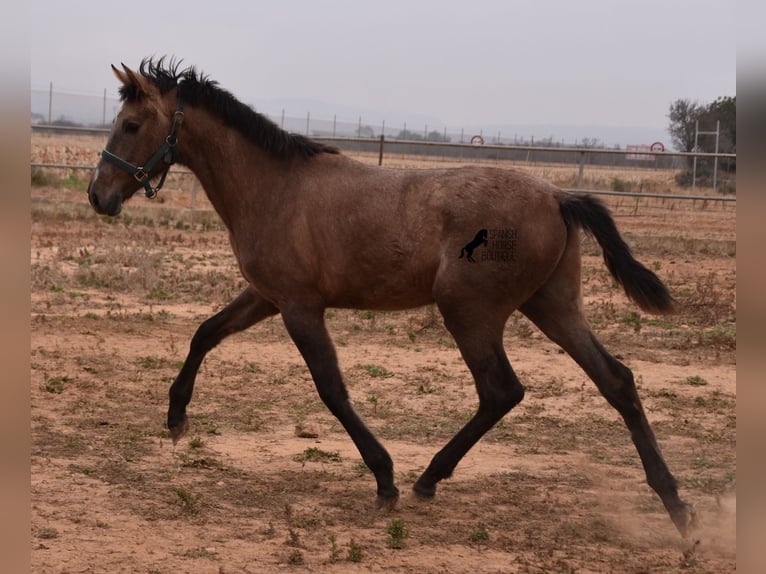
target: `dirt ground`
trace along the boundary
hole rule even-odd
[[[374,511],[375,482],[347,435],[318,399],[308,371],[277,317],[222,342],[203,362],[190,408],[191,433],[174,447],[164,427],[168,387],[179,370],[196,327],[244,288],[223,227],[200,196],[191,204],[190,184],[176,177],[153,203],[137,195],[115,220],[93,214],[75,173],[69,189],[50,175],[32,188],[31,282],[32,570],[40,573],[119,572],[271,573],[284,571],[461,573],[626,572],[733,572],[736,568],[736,216],[733,206],[696,202],[607,199],[638,258],[664,278],[680,303],[680,313],[666,318],[646,315],[630,304],[608,275],[596,244],[584,242],[583,278],[587,315],[603,344],[633,370],[643,403],[684,498],[696,505],[701,525],[693,538],[681,539],[649,485],[624,424],[574,362],[522,317],[513,316],[506,327],[506,350],[527,391],[526,398],[470,451],[431,502],[416,501],[410,488],[432,457],[471,416],[478,402],[467,368],[432,306],[401,313],[330,310],[326,316],[355,407],[391,452],[402,497],[394,511]],[[87,138],[61,142],[35,135],[32,143],[33,161],[86,161],[104,142]]]

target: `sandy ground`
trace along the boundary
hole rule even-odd
[[[37,572],[498,572],[734,572],[736,539],[736,280],[735,211],[715,205],[609,201],[638,256],[665,279],[682,305],[678,316],[657,318],[639,313],[609,279],[596,245],[584,243],[584,286],[587,314],[603,343],[634,372],[642,399],[668,463],[678,478],[683,497],[697,506],[701,526],[692,539],[681,538],[648,485],[624,424],[574,362],[523,318],[513,317],[506,328],[506,350],[527,391],[526,398],[471,450],[430,503],[416,500],[409,489],[435,453],[466,422],[478,402],[467,369],[433,307],[398,313],[333,310],[326,315],[354,405],[391,453],[402,498],[392,512],[374,511],[374,481],[346,434],[317,398],[309,373],[277,317],[227,340],[209,355],[201,370],[190,409],[191,433],[174,447],[164,428],[167,388],[176,375],[197,325],[228,302],[243,286],[224,231],[201,197],[190,211],[191,192],[180,180],[162,195],[162,203],[135,198],[116,221],[98,217],[88,208],[82,190],[45,185],[33,188],[31,392],[32,396],[32,571]],[[53,160],[66,152],[51,142],[33,142],[33,156],[49,146]],[[64,143],[72,157],[95,151],[74,141]]]

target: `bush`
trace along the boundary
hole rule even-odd
[[[726,181],[720,182],[718,186],[718,190],[721,194],[726,195],[736,195],[736,182],[732,180],[728,180]]]
[[[51,183],[50,177],[42,170],[38,168],[33,168],[31,174],[31,185],[34,187],[40,187],[52,184]]]
[[[630,192],[632,189],[632,183],[628,181],[624,180],[619,177],[614,177],[612,180],[612,190],[619,192]]]

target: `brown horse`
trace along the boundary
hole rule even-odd
[[[676,482],[662,456],[639,399],[631,371],[604,350],[584,317],[581,298],[580,229],[593,235],[602,248],[607,268],[633,301],[646,312],[670,312],[673,300],[657,276],[634,259],[605,206],[593,197],[570,194],[522,172],[482,167],[429,170],[397,170],[362,165],[331,148],[299,135],[288,134],[192,68],[180,70],[178,62],[143,60],[138,71],[113,69],[121,84],[122,106],[87,192],[96,212],[116,216],[127,199],[143,186],[148,196],[156,194],[171,163],[177,161],[193,170],[229,231],[231,245],[248,286],[232,303],[200,325],[191,341],[189,355],[169,391],[168,429],[176,442],[188,428],[186,408],[191,399],[195,379],[204,356],[224,338],[278,313],[307,364],[322,400],[343,425],[377,480],[378,506],[392,508],[398,498],[391,457],[352,408],[324,320],[326,307],[397,310],[436,303],[475,381],[479,399],[478,411],[435,457],[413,486],[417,496],[431,497],[473,445],[524,397],[524,389],[511,367],[503,347],[504,324],[518,308],[582,367],[607,400],[623,417],[645,469],[648,484],[656,491],[680,532],[685,535],[693,520],[693,509],[679,498]],[[478,232],[482,236],[475,246],[475,264],[457,256]],[[150,182],[162,176],[157,188]]]

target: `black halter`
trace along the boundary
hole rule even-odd
[[[105,149],[101,153],[102,158],[127,171],[144,186],[146,197],[150,199],[156,197],[157,193],[163,186],[171,165],[176,162],[178,133],[182,124],[184,115],[183,108],[183,102],[180,96],[180,85],[177,100],[177,109],[175,113],[171,130],[165,141],[160,147],[143,166],[135,166]],[[164,160],[166,165],[156,188],[151,186],[149,174],[160,160]]]

